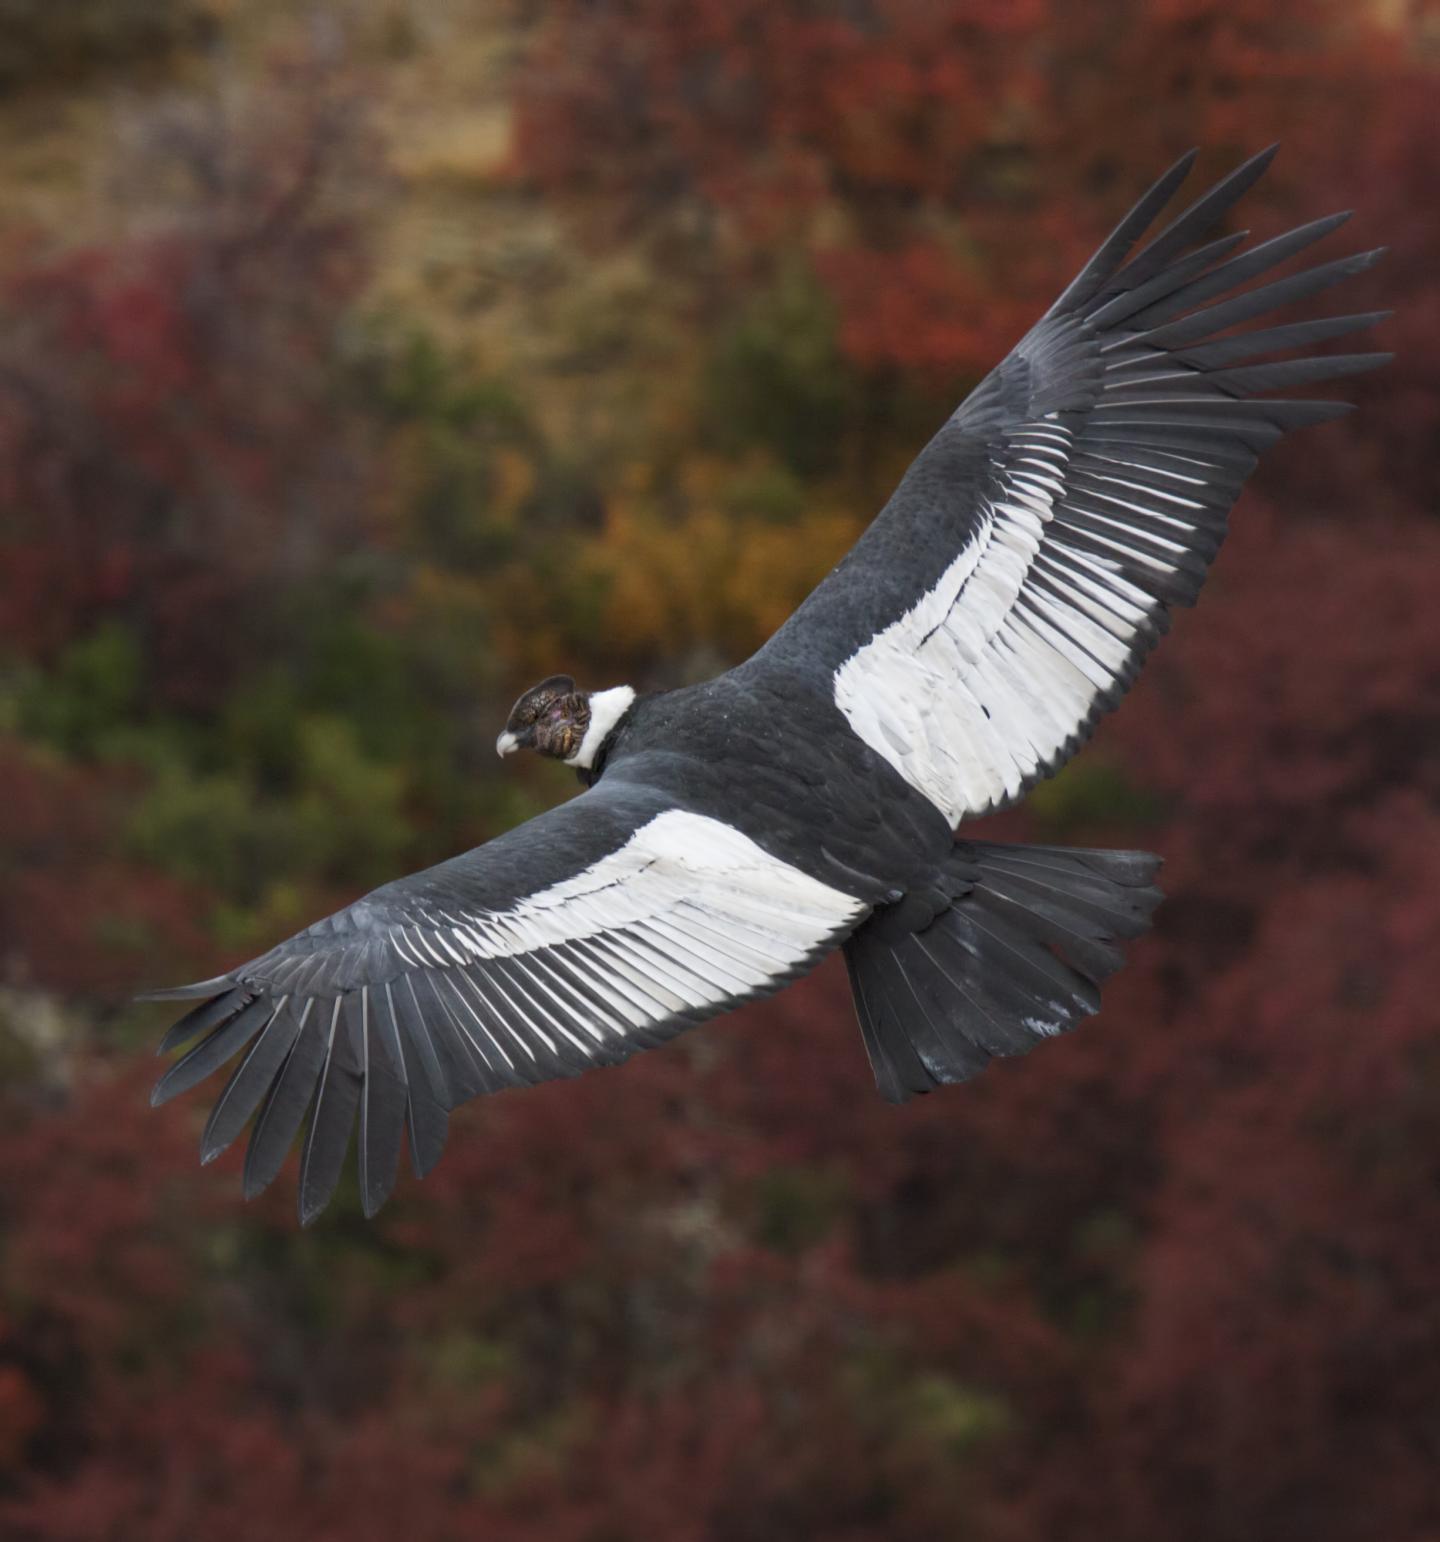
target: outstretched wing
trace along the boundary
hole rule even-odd
[[[448,1111],[473,1096],[613,1063],[746,1000],[770,993],[805,971],[859,921],[867,906],[782,862],[721,821],[688,811],[631,776],[614,778],[478,849],[382,888],[226,975],[151,998],[206,997],[165,1036],[162,1051],[204,1035],[157,1083],[156,1104],[192,1087],[238,1053],[241,1057],[204,1127],[201,1160],[212,1160],[253,1121],[243,1177],[248,1198],[273,1180],[309,1110],[300,1179],[300,1218],[313,1220],[333,1194],[358,1113],[361,1196],[367,1215],[378,1209],[393,1187],[406,1126],[417,1174],[432,1168],[445,1141]]]
[[[1193,602],[1224,534],[1227,516],[1260,452],[1291,428],[1324,421],[1348,410],[1347,403],[1256,396],[1375,367],[1389,354],[1310,355],[1256,364],[1256,358],[1308,348],[1369,326],[1386,312],[1303,320],[1233,334],[1228,329],[1310,296],[1374,263],[1380,251],[1365,252],[1234,293],[1336,228],[1347,215],[1321,219],[1235,255],[1245,232],[1195,246],[1269,165],[1273,147],[1235,170],[1127,262],[1133,246],[1183,180],[1194,157],[1188,154],[1145,195],[1036,326],[951,417],[910,468],[890,502],[853,549],[753,661],[826,672],[836,704],[857,734],[955,823],[1012,801],[1068,758],[1125,690],[1167,625],[1169,606]]]

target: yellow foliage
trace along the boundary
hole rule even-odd
[[[585,556],[585,566],[606,583],[603,623],[606,650],[640,655],[697,648],[718,649],[733,659],[747,655],[773,632],[858,535],[864,521],[846,510],[822,509],[782,526],[760,518],[725,513],[708,501],[675,517],[662,514],[650,502],[623,498],[611,504],[603,534]],[[698,470],[690,486],[706,481]]]
[[[490,520],[510,528],[514,525],[517,513],[534,492],[536,477],[535,465],[531,458],[517,450],[506,447],[496,451],[493,468],[494,480],[491,500],[486,512]]]

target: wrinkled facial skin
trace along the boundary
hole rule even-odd
[[[503,756],[522,748],[559,760],[567,760],[578,752],[590,721],[589,694],[578,688],[571,676],[552,676],[530,689],[517,701],[497,742],[497,752]]]

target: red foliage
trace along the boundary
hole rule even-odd
[[[686,194],[717,199],[746,219],[776,215],[797,194],[814,202],[840,187],[863,201],[887,205],[950,190],[1039,82],[1031,63],[1045,8],[1037,1],[936,6],[925,0],[887,0],[863,8],[810,3],[708,0],[678,8],[659,0],[633,0],[600,9],[567,0],[554,6],[519,101],[516,148],[519,167],[551,187],[603,196],[613,210],[642,217]]]
[[[73,769],[27,753],[19,743],[0,737],[0,934],[6,938],[8,983],[84,995],[141,987],[146,961],[158,949],[171,956],[201,958],[206,948],[194,894],[177,882],[138,863],[102,854],[112,845],[125,778],[99,768]]]
[[[356,537],[365,455],[335,411],[333,365],[340,321],[365,273],[347,181],[368,155],[354,103],[314,83],[260,101],[247,118],[163,121],[154,131],[153,167],[188,173],[197,189],[193,215],[120,245],[51,254],[38,247],[8,271],[0,304],[7,318],[0,365],[0,640],[44,658],[100,614],[143,616],[161,679],[179,702],[203,705],[237,667],[236,630],[213,625],[218,609],[251,606],[273,575],[304,570]]]
[[[1250,211],[1320,212],[1344,186],[1376,228],[1415,232],[1415,252],[1434,252],[1410,217],[1429,225],[1432,201],[1401,167],[1434,161],[1425,103],[1434,91],[1417,21],[1382,24],[1374,9],[1331,0],[1176,0],[1136,9],[1132,4],[900,0],[858,6],[834,0],[700,0],[684,6],[649,0],[602,6],[566,0],[552,6],[518,99],[516,171],[569,202],[600,238],[680,227],[714,237],[743,274],[789,240],[806,241],[841,306],[844,343],[858,362],[979,375],[1069,277],[1103,233],[1107,207],[1117,217],[1164,162],[1195,143],[1230,161],[1280,137],[1287,155]],[[1404,202],[1405,221],[1386,226],[1373,186],[1376,163]],[[1428,294],[1428,285],[1400,283],[1392,269],[1387,295]]]

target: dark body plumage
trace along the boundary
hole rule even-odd
[[[717,679],[639,700],[619,728],[602,776],[683,789],[688,807],[731,824],[778,857],[871,904],[925,881],[949,851],[952,831],[939,811],[905,782],[885,760],[852,734],[832,701],[817,692],[812,674],[783,674],[753,660]]]
[[[1269,163],[1269,151],[1234,172],[1132,258],[1129,252],[1188,170],[1188,157],[1156,184],[1040,322],[939,430],[855,548],[756,656],[712,682],[637,699],[627,688],[577,697],[572,719],[544,683],[520,702],[497,748],[552,742],[589,785],[584,795],[468,854],[386,886],[227,975],[167,994],[206,999],[166,1037],[166,1047],[199,1039],[155,1089],[158,1102],[241,1055],[202,1138],[207,1160],[252,1123],[245,1190],[268,1184],[309,1113],[301,1173],[301,1215],[309,1220],[332,1194],[357,1117],[362,1194],[368,1213],[390,1192],[407,1129],[417,1172],[439,1158],[449,1110],[470,1096],[609,1064],[747,999],[773,992],[843,946],[876,1083],[892,1100],[973,1075],[993,1056],[1019,1053],[1099,1008],[1098,984],[1122,962],[1117,943],[1142,932],[1158,899],[1153,856],[957,841],[961,821],[1013,801],[1065,760],[1124,692],[1177,605],[1193,602],[1257,453],[1289,429],[1336,416],[1345,404],[1259,396],[1379,364],[1377,354],[1247,361],[1304,349],[1370,325],[1376,315],[1300,320],[1236,334],[1227,329],[1312,294],[1372,263],[1372,252],[1243,289],[1341,223],[1333,216],[1234,256],[1240,235],[1198,244]]]

